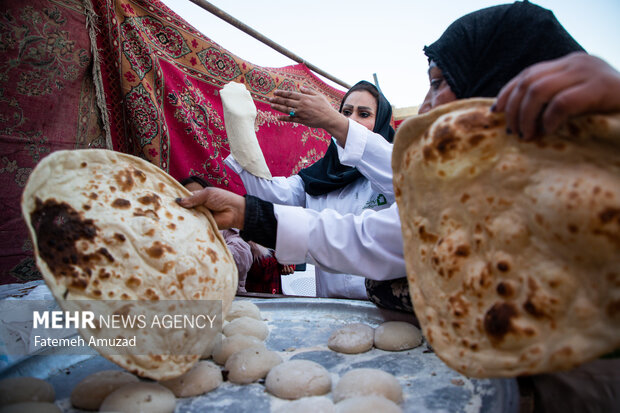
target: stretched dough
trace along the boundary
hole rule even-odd
[[[272,176],[267,166],[256,136],[255,129],[256,108],[250,94],[247,90],[244,85],[236,82],[230,82],[221,89],[220,94],[223,106],[224,120],[230,148],[232,154],[238,163],[247,171],[258,177],[272,180]]]

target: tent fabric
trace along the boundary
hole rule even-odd
[[[93,62],[89,35],[86,29],[86,9],[80,0],[51,1],[47,0],[3,0],[0,16],[0,187],[0,217],[0,284],[23,282],[41,278],[33,259],[33,249],[20,209],[21,194],[31,171],[41,159],[56,150],[83,148],[103,148],[106,144],[97,106],[95,87],[92,74]]]
[[[254,99],[258,112],[255,130],[269,168],[274,176],[290,176],[322,157],[330,141],[326,131],[278,121],[278,113],[271,110],[267,100],[276,89],[298,90],[302,85],[320,91],[337,108],[344,93],[324,83],[302,64],[279,68],[260,67],[235,56],[195,29],[158,0],[4,0],[0,21],[0,172],[2,219],[0,223],[0,284],[24,282],[40,278],[32,256],[33,249],[20,210],[20,197],[30,172],[43,157],[58,149],[109,148],[145,158],[180,180],[190,175],[200,176],[212,184],[241,194],[245,193],[241,180],[222,162],[229,152],[219,91],[227,83],[233,81],[245,84]]]
[[[342,91],[330,87],[315,76],[302,64],[281,68],[259,67],[232,54],[193,28],[160,2],[147,0],[93,0],[96,12],[102,19],[97,45],[102,51],[102,77],[108,107],[111,138],[115,150],[139,155],[159,166],[178,180],[190,174],[201,176],[215,186],[222,187],[241,194],[245,193],[241,179],[222,162],[229,153],[219,90],[226,84],[233,81],[243,83],[252,95],[257,108],[256,133],[270,171],[275,176],[288,176],[311,164],[322,156],[331,140],[324,130],[310,128],[276,120],[279,113],[272,110],[267,100],[276,89],[297,90],[303,85],[324,93],[336,109],[343,95]]]

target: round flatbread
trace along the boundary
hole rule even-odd
[[[168,309],[183,312],[183,306],[191,307],[191,303],[220,305],[225,316],[237,289],[237,271],[232,257],[209,211],[203,208],[185,209],[175,202],[176,198],[190,195],[188,190],[159,168],[137,157],[106,150],[56,151],[43,159],[31,174],[22,196],[22,211],[33,241],[37,265],[50,289],[62,308],[69,311],[91,306],[131,301],[140,308],[134,308],[128,303],[115,310],[114,314],[142,313],[167,300],[179,300]],[[190,369],[215,337],[214,330],[202,328],[183,328],[175,332],[164,328],[154,330],[137,326],[133,329],[129,328],[120,335],[126,338],[140,336],[144,344],[132,354],[119,354],[119,349],[103,345],[94,346],[102,355],[133,373],[157,380],[172,379]],[[90,337],[105,338],[110,328],[80,328],[86,342]]]
[[[472,99],[443,105],[428,113],[408,120],[399,127],[393,151],[394,186],[402,225],[405,258],[412,300],[425,337],[438,355],[451,367],[468,376],[480,377],[517,376],[571,368],[620,347],[620,173],[620,117],[593,115],[572,120],[556,133],[536,141],[526,142],[506,133],[505,115],[491,112],[492,99]]]

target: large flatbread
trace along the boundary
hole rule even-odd
[[[257,111],[252,98],[249,92],[243,84],[235,82],[230,82],[223,87],[220,91],[220,96],[222,101],[225,124],[230,150],[235,159],[245,170],[258,177],[266,179],[272,179],[272,176],[268,168],[261,149],[258,142],[255,129],[255,120],[257,115]]]
[[[237,289],[237,272],[234,261],[209,211],[203,208],[185,209],[175,202],[175,198],[189,195],[189,191],[160,169],[137,157],[106,150],[57,151],[43,159],[31,174],[22,196],[22,211],[33,241],[37,265],[57,301],[65,311],[119,305],[123,308],[110,308],[115,313],[162,311],[161,304],[176,299],[169,309],[177,314],[191,313],[191,303],[209,305],[208,299],[219,305],[225,315]],[[143,346],[128,354],[119,354],[120,349],[103,346],[95,346],[105,357],[136,374],[158,380],[173,378],[189,370],[216,335],[213,331],[195,328],[177,331],[147,328],[137,328],[124,330],[123,337],[140,336]],[[104,328],[92,329],[79,329],[84,338],[103,337],[112,330]],[[215,311],[217,307],[203,310]]]
[[[504,115],[490,112],[491,99],[472,99],[448,104],[426,114],[407,120],[398,130],[393,153],[394,185],[402,223],[405,256],[412,301],[425,335],[439,357],[458,372],[475,377],[506,377],[567,369],[620,348],[620,116],[588,116],[572,120],[555,135],[533,142],[526,142],[506,133]]]

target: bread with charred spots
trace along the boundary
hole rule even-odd
[[[404,122],[397,132],[393,154],[394,184],[402,226],[405,258],[412,301],[426,338],[440,358],[457,371],[472,377],[508,377],[568,369],[620,348],[620,115],[593,115],[572,119],[555,134],[526,142],[507,132],[504,115],[490,111],[492,99],[472,99],[453,102]]]
[[[175,202],[175,198],[189,196],[189,191],[161,169],[142,159],[113,151],[96,149],[59,151],[52,153],[40,162],[30,176],[22,196],[22,212],[32,238],[37,266],[62,309],[100,309],[106,305],[119,307],[106,309],[117,315],[159,314],[162,320],[166,314],[196,315],[190,307],[194,305],[214,306],[200,309],[212,317],[220,317],[227,312],[237,287],[237,272],[234,261],[209,211],[203,208],[185,209]],[[182,374],[195,364],[217,332],[196,323],[187,328],[172,330],[153,328],[153,317],[122,330],[120,336],[129,339],[138,336],[138,348],[122,350],[103,345],[94,346],[104,356],[135,374],[157,380],[171,379]],[[119,338],[119,331],[98,325],[79,329],[84,339]],[[175,300],[168,309],[161,306],[169,300]],[[94,340],[103,344],[107,340]]]

